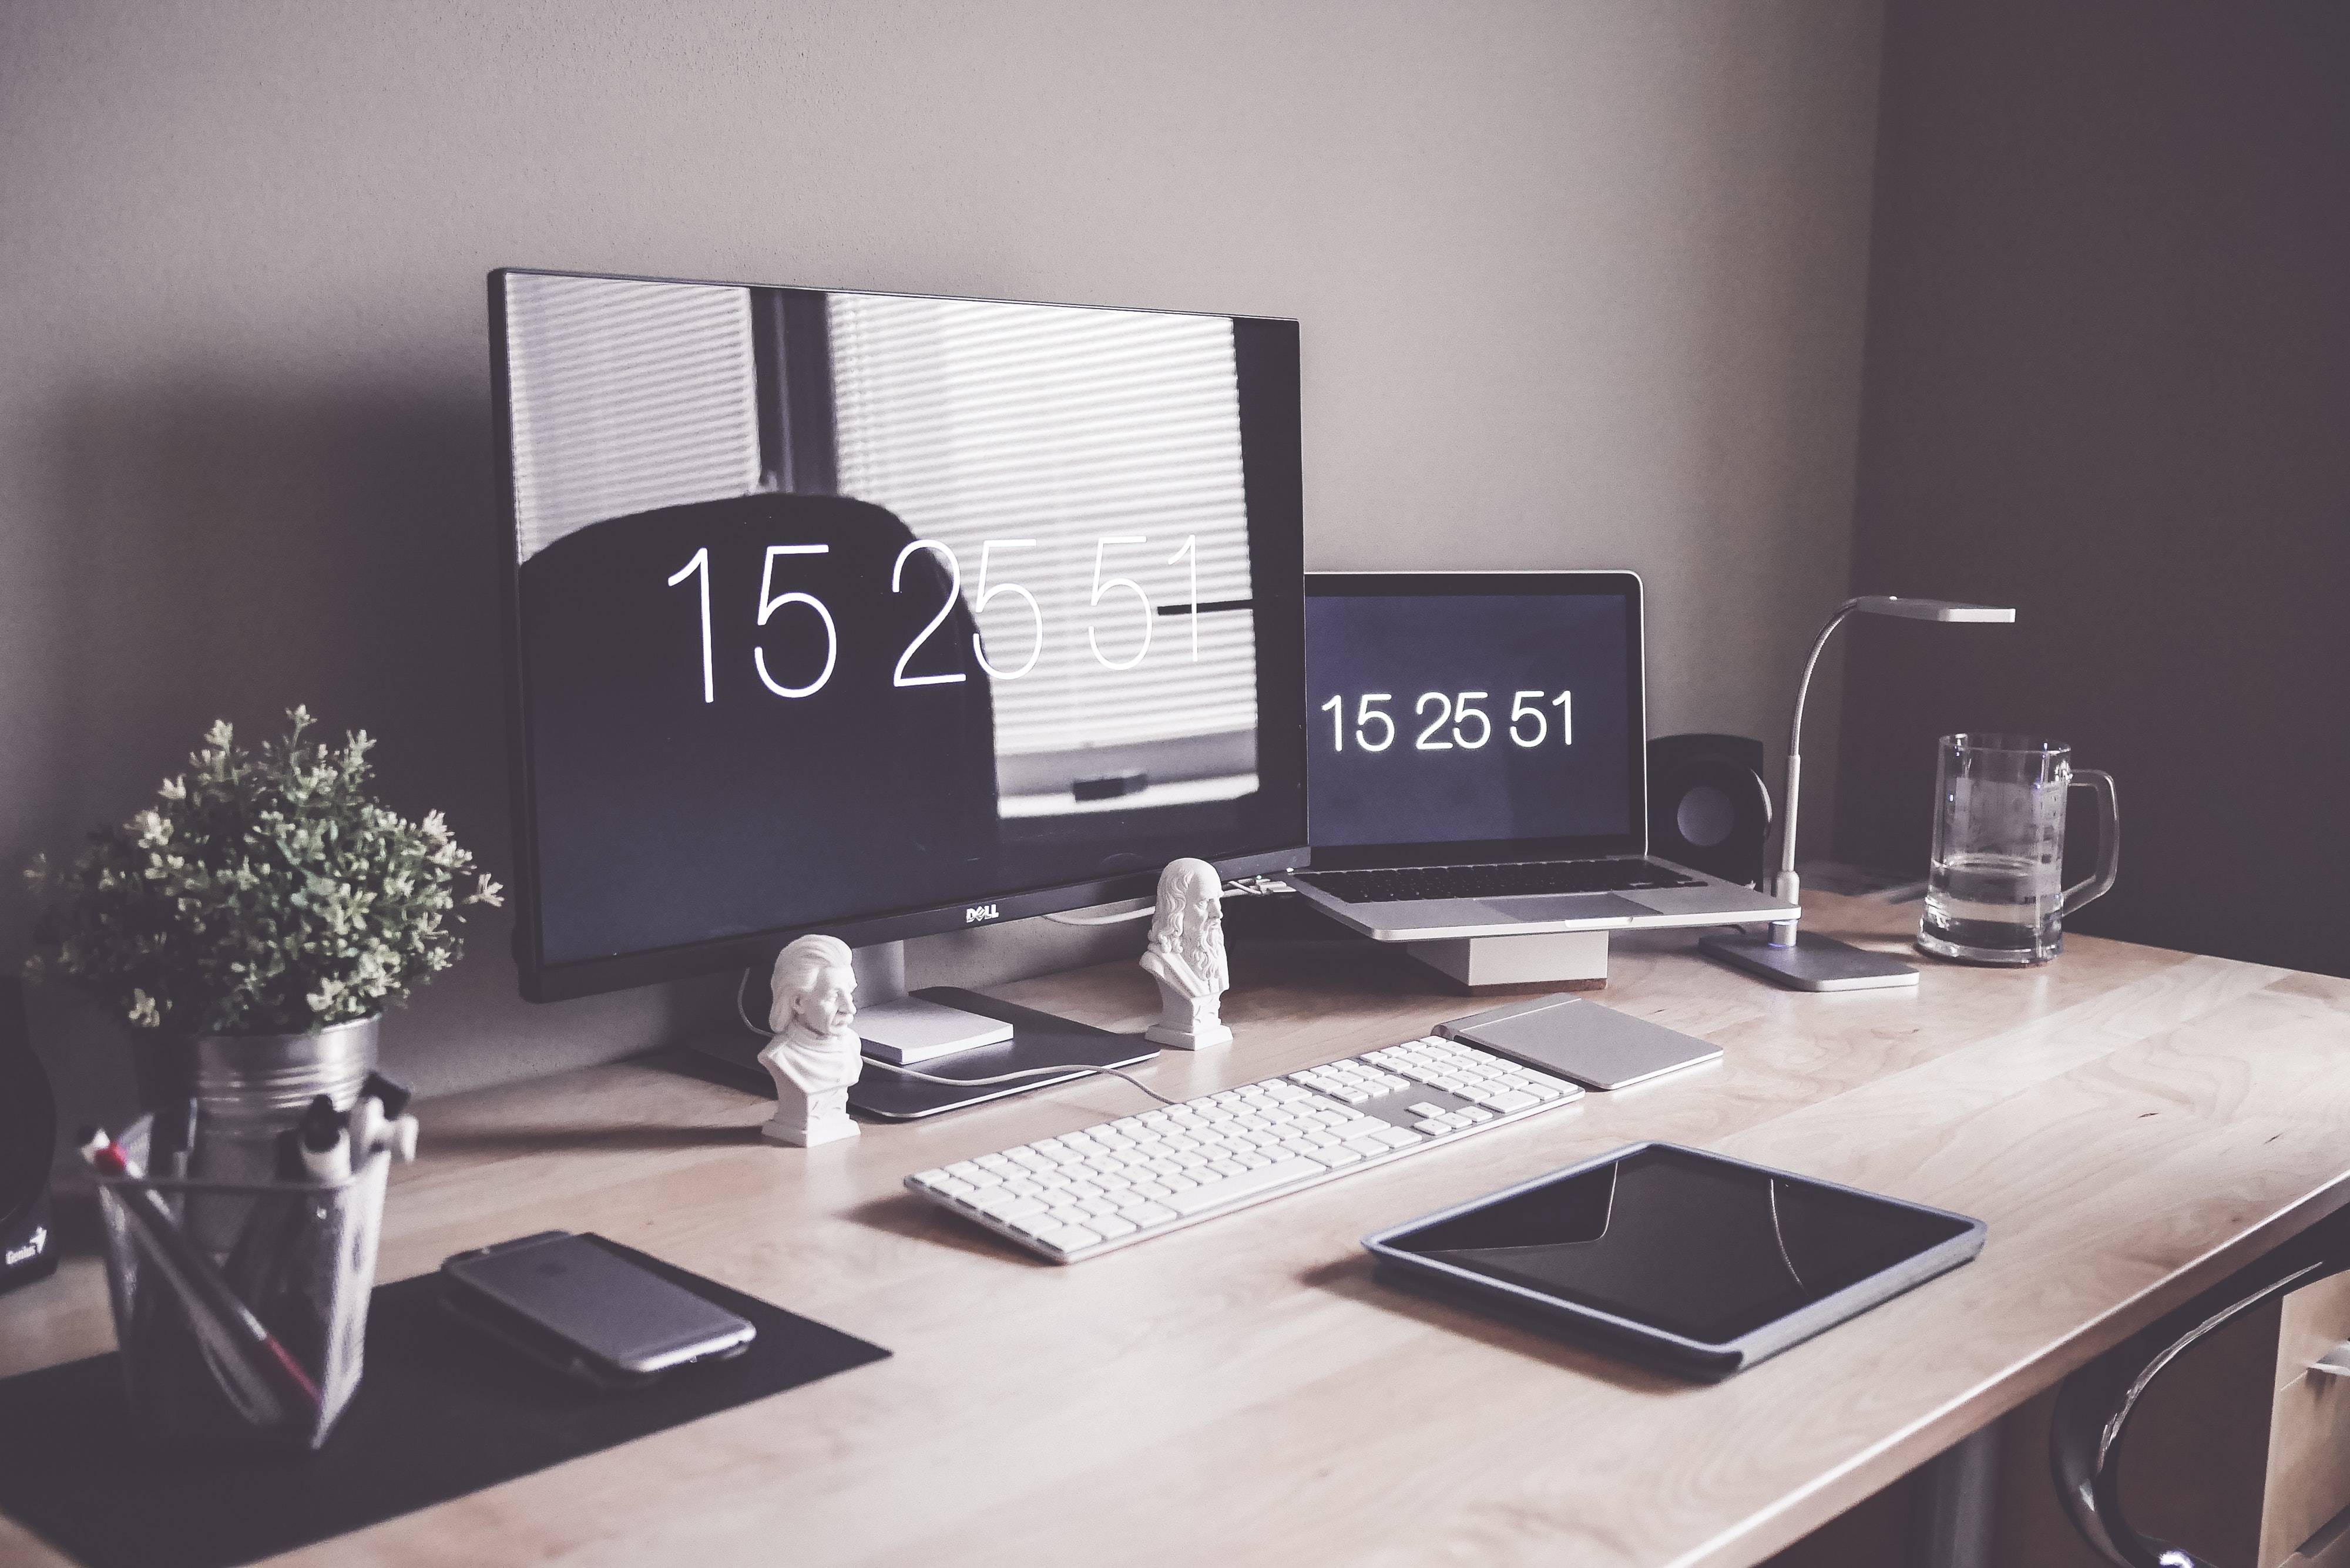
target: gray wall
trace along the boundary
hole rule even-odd
[[[507,265],[1277,314],[1304,322],[1308,558],[1312,566],[1618,566],[1644,572],[1652,594],[1653,730],[1777,731],[1803,639],[1846,583],[1879,36],[1872,1],[1144,4],[210,5],[21,0],[0,10],[0,438],[1,859],[14,865],[134,808],[216,714],[263,733],[292,702],[379,735],[384,794],[411,813],[438,805],[495,871],[508,863],[483,274]],[[723,982],[671,986],[547,1007],[522,1003],[494,916],[463,965],[385,1028],[393,1067],[434,1091],[619,1056],[723,1008]],[[60,1075],[68,1118],[120,1109],[128,1081],[116,1035],[85,1012],[43,998],[36,1041]],[[914,977],[983,979],[1055,966],[1099,940],[1014,929],[918,952]],[[31,912],[19,899],[5,928],[21,951]]]
[[[1873,627],[1878,656],[1856,657],[1846,716],[1840,851],[1848,858],[1922,868],[1928,849],[1934,737],[1959,729],[2026,729],[2072,741],[2078,762],[2116,774],[2124,827],[2121,881],[2071,926],[2160,945],[2350,975],[2350,817],[2341,795],[2350,760],[2343,685],[2350,662],[2350,9],[2330,4],[1897,4],[1889,11],[1854,587],[1988,599],[2019,607],[2014,628]]]

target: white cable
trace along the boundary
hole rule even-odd
[[[1149,917],[1155,913],[1155,904],[1146,904],[1143,908],[1103,917],[1087,918],[1059,914],[1046,914],[1044,919],[1060,924],[1083,927],[1109,925]],[[1286,885],[1268,877],[1253,876],[1225,883],[1222,890],[1222,896],[1270,896],[1277,892],[1289,891]]]
[[[1159,1094],[1124,1072],[1111,1068],[1073,1064],[1024,1070],[994,1076],[976,1078],[954,1078],[930,1074],[867,1057],[864,1064],[928,1082],[952,1086],[988,1085],[1049,1075],[1091,1074],[1118,1077],[1164,1105],[1171,1106],[1182,1103]]]
[[[1103,917],[1086,918],[1059,914],[1047,914],[1042,918],[1053,922],[1071,926],[1088,927],[1110,925],[1150,917],[1156,912],[1155,904],[1146,904],[1143,908]]]
[[[765,1036],[770,1033],[753,1022],[747,1012],[744,1002],[744,994],[751,977],[754,971],[754,966],[745,968],[739,981],[734,1001],[738,1018],[752,1033]]]

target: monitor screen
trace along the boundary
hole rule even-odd
[[[1315,573],[1306,580],[1309,818],[1316,867],[1343,867],[1355,848],[1387,865],[1406,859],[1508,859],[1547,854],[1644,848],[1638,582],[1627,573]]]
[[[1166,859],[1192,855],[1235,871],[1301,864],[1304,829],[1296,324],[1257,318],[504,271],[491,275],[492,327],[509,499],[524,991],[550,998],[751,962],[792,935],[821,929],[859,944],[1144,893]]]

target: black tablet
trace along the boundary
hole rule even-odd
[[[1706,1379],[1725,1377],[1973,1258],[1984,1245],[1981,1220],[1670,1144],[1642,1142],[1365,1238],[1383,1279],[1531,1321],[1635,1359]]]

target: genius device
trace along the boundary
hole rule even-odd
[[[551,1231],[452,1256],[443,1262],[444,1306],[456,1317],[545,1366],[603,1387],[637,1387],[686,1363],[730,1357],[747,1347],[757,1333],[751,1323],[608,1251],[591,1237]]]
[[[1641,581],[1623,572],[1397,573],[1311,574],[1305,586],[1309,814],[1314,870],[1287,880],[1326,915],[1378,940],[1401,941],[1757,921],[1788,918],[1791,907],[1774,897],[1648,856]]]
[[[31,1050],[23,1002],[22,981],[0,976],[0,1292],[53,1273],[57,1255],[50,1228],[50,1168],[57,1132],[54,1097],[46,1072]]]
[[[1382,1278],[1555,1329],[1628,1356],[1709,1380],[1729,1376],[1974,1258],[1985,1241],[1982,1221],[1670,1144],[1642,1142],[1366,1238]]]
[[[545,1001],[769,961],[785,940],[819,929],[858,947],[1148,894],[1167,860],[1196,856],[1232,876],[1305,864],[1297,326],[1285,320],[503,270],[489,278],[495,398],[505,489],[521,986]]]

